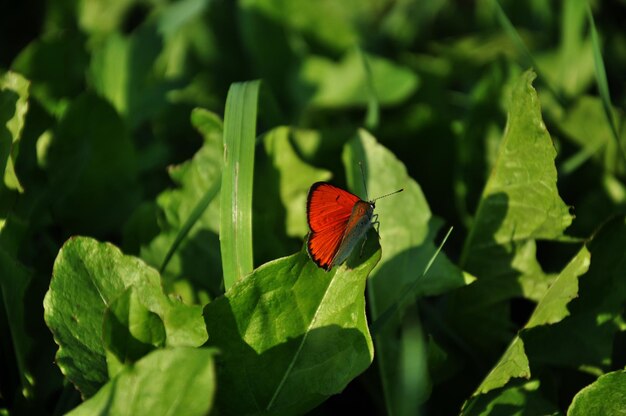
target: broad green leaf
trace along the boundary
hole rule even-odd
[[[571,300],[578,296],[578,278],[588,271],[591,259],[591,255],[585,246],[584,246],[562,271],[549,288],[545,295],[536,307],[524,329],[529,329],[537,326],[554,324],[561,321],[570,314],[567,306]]]
[[[537,364],[583,369],[594,374],[599,374],[611,370],[614,353],[613,343],[617,333],[623,330],[623,306],[626,302],[626,283],[623,278],[626,273],[626,266],[623,247],[626,247],[626,219],[622,215],[606,223],[596,234],[588,245],[592,260],[588,272],[579,283],[579,296],[568,305],[570,315],[558,323],[547,327],[537,327],[523,335],[527,353]]]
[[[505,386],[511,378],[530,378],[531,374],[528,359],[524,349],[523,335],[529,330],[537,326],[555,324],[570,315],[566,305],[578,295],[578,277],[587,272],[590,262],[590,253],[584,246],[557,277],[536,307],[527,323],[513,340],[498,362],[474,392],[473,396],[486,393],[494,389]]]
[[[30,82],[18,73],[12,72],[8,72],[0,77],[0,172],[3,176],[5,186],[9,188],[20,192],[24,191],[15,172],[15,164],[19,151],[19,144],[28,107],[29,92]]]
[[[100,46],[93,52],[90,67],[90,76],[96,91],[102,96],[109,100],[119,113],[127,120],[130,127],[134,129],[142,122],[156,115],[167,106],[167,93],[178,85],[173,80],[169,80],[155,70],[155,63],[163,47],[161,38],[153,25],[147,24],[140,27],[127,37],[114,31],[107,36]]]
[[[0,306],[6,310],[0,314],[7,317],[10,334],[4,334],[12,344],[22,385],[22,394],[27,397],[32,394],[33,382],[28,362],[28,356],[32,351],[33,341],[31,337],[26,331],[26,324],[25,309],[27,288],[33,276],[19,263],[5,252],[4,248],[0,247]]]
[[[512,326],[508,318],[509,298],[523,296],[537,301],[543,297],[554,276],[544,274],[537,261],[535,240],[540,239],[552,240],[561,238],[563,232],[572,221],[568,208],[559,196],[556,184],[557,174],[554,162],[556,154],[552,141],[542,120],[538,97],[532,86],[535,74],[528,70],[513,86],[509,107],[507,124],[494,166],[483,191],[472,226],[465,242],[461,256],[460,265],[478,278],[477,282],[456,292],[447,310],[456,331],[465,339],[478,346],[489,355],[495,353],[512,338]]]
[[[50,183],[49,190],[52,201],[51,209],[58,223],[63,225],[71,232],[101,235],[118,229],[129,214],[139,198],[135,149],[123,122],[107,102],[91,94],[84,94],[72,102],[61,119],[43,156],[45,167]]]
[[[442,252],[426,275],[422,276],[428,262],[437,250],[434,239],[439,227],[438,222],[432,215],[419,185],[409,177],[406,168],[392,153],[377,142],[375,138],[362,129],[344,148],[343,158],[350,188],[363,198],[376,197],[403,188],[403,192],[378,201],[375,213],[379,215],[380,225],[380,242],[383,253],[383,259],[373,272],[368,283],[368,303],[371,319],[376,320],[389,308],[400,302],[416,279],[421,279],[411,297],[440,294],[468,284],[473,278],[455,267]],[[399,404],[405,400],[396,396],[401,387],[400,380],[402,358],[397,349],[395,331],[406,305],[399,308],[399,313],[385,331],[375,338],[379,365],[389,413],[400,411]],[[359,163],[363,166],[369,195],[365,194]]]
[[[542,396],[542,392],[539,381],[535,380],[531,380],[523,383],[517,383],[502,390],[494,391],[478,397],[476,403],[462,412],[462,416],[514,416],[537,415],[553,415],[560,414],[555,405]]]
[[[341,108],[358,106],[363,107],[368,106],[373,93],[381,106],[389,106],[399,104],[415,92],[419,84],[419,77],[408,68],[400,66],[386,59],[372,55],[363,56],[355,49],[345,54],[340,62],[336,63],[329,59],[318,56],[311,56],[303,64],[300,74],[301,81],[310,88],[314,88],[313,94],[307,101],[310,106],[325,108]],[[363,60],[367,59],[367,68]]]
[[[288,127],[279,127],[264,135],[263,140],[266,152],[271,158],[273,168],[278,171],[279,179],[279,193],[280,199],[286,211],[285,222],[286,234],[291,237],[301,237],[308,232],[305,209],[308,190],[310,185],[318,181],[330,180],[331,173],[325,170],[318,169],[304,162],[295,151],[291,145],[289,136],[291,133]]]
[[[109,376],[114,376],[126,364],[132,364],[156,348],[164,346],[166,337],[164,325],[160,317],[142,304],[133,285],[112,301],[105,310],[103,324],[103,341],[106,352],[109,371]]]
[[[498,158],[485,187],[477,212],[474,225],[464,247],[463,260],[471,265],[478,264],[482,254],[503,243],[510,245],[514,241],[532,239],[554,239],[560,237],[564,229],[571,223],[572,217],[569,213],[568,208],[559,197],[556,185],[556,170],[554,166],[555,150],[541,117],[540,105],[536,92],[532,86],[535,75],[532,71],[527,71],[513,87],[505,133],[499,151]]]
[[[105,351],[102,342],[102,325],[106,308],[129,288],[133,286],[141,304],[151,312],[159,316],[165,326],[166,346],[198,346],[207,340],[200,307],[184,305],[163,295],[159,274],[136,257],[125,256],[115,247],[106,243],[101,243],[89,238],[77,237],[67,241],[57,256],[49,289],[44,300],[45,320],[59,346],[55,362],[86,398],[92,395],[107,381]]]
[[[267,263],[234,285],[224,296],[205,306],[205,318],[209,335],[209,344],[218,348],[222,352],[218,358],[218,383],[221,389],[217,399],[221,414],[253,414],[286,415],[301,414],[313,408],[331,395],[339,393],[355,377],[369,366],[373,357],[373,348],[366,321],[364,291],[367,276],[380,258],[380,250],[373,233],[370,233],[362,257],[355,251],[346,263],[327,272],[317,267],[309,258],[304,248],[298,254]]]
[[[586,416],[617,415],[624,414],[624,409],[626,409],[626,371],[616,371],[604,375],[600,377],[592,384],[579,391],[574,398],[567,412],[567,416]]]
[[[301,246],[303,237],[307,235],[309,230],[306,218],[306,201],[309,188],[313,183],[330,179],[332,173],[305,163],[291,144],[292,129],[288,127],[278,127],[263,135],[264,154],[256,159],[253,210],[254,219],[253,230],[255,260],[256,264],[297,251]]]
[[[153,351],[135,364],[125,369],[100,389],[95,395],[68,414],[74,416],[103,414],[112,415],[137,415],[141,414],[160,415],[172,414],[183,415],[207,415],[211,410],[216,387],[213,361],[214,351],[208,349],[180,347],[176,348]]]
[[[226,103],[224,126],[224,165],[221,188],[220,242],[225,289],[228,290],[235,282],[251,272],[253,268],[252,225],[252,201],[257,111],[260,80],[231,84]]]
[[[177,188],[163,191],[157,198],[157,203],[162,213],[160,224],[161,232],[149,244],[141,248],[141,257],[155,268],[162,268],[167,290],[171,290],[170,284],[178,280],[187,279],[199,287],[211,290],[213,296],[217,296],[221,291],[222,277],[220,253],[218,237],[220,218],[219,188],[221,184],[221,171],[223,162],[222,123],[218,116],[205,110],[195,109],[192,113],[192,123],[204,136],[204,144],[191,160],[170,168],[169,173]]]

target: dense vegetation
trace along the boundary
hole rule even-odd
[[[0,313],[0,414],[11,414],[335,414],[347,409],[365,414],[494,415],[610,415],[626,408],[626,343],[624,313],[626,302],[626,32],[626,3],[585,1],[317,0],[46,1],[3,3],[0,15]],[[315,266],[305,253],[307,191],[316,181],[329,181],[366,199],[404,188],[403,193],[378,201],[379,239],[372,228],[363,248],[328,273]]]

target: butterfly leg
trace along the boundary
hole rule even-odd
[[[372,217],[372,225],[375,229],[378,237],[380,240],[379,229],[380,223],[378,220],[378,214],[374,214]]]

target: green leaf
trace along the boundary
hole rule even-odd
[[[462,261],[472,265],[484,258],[483,253],[493,249],[498,244],[535,239],[555,239],[561,236],[564,229],[573,221],[568,208],[559,197],[556,185],[556,170],[554,166],[555,150],[549,135],[541,118],[541,111],[538,97],[532,85],[535,75],[532,71],[527,71],[513,88],[506,129],[499,151],[498,158],[485,187],[476,215],[475,222],[465,243]]]
[[[162,40],[154,25],[147,24],[140,27],[127,37],[116,32],[112,32],[93,53],[89,73],[95,89],[101,96],[105,97],[128,122],[129,126],[134,129],[142,122],[154,116],[167,107],[167,93],[178,85],[173,80],[169,80],[155,70],[155,62],[163,49]]]
[[[57,256],[49,289],[44,300],[44,316],[46,323],[52,332],[59,347],[55,362],[86,398],[92,395],[107,381],[105,352],[102,340],[102,324],[106,308],[132,285],[135,289],[140,303],[151,312],[157,314],[164,323],[166,335],[166,346],[198,346],[206,341],[206,333],[202,320],[200,307],[184,305],[169,298],[163,294],[158,273],[140,260],[123,254],[115,247],[106,243],[101,243],[89,238],[78,237],[68,240]],[[117,349],[124,347],[116,344]]]
[[[7,317],[10,333],[4,335],[11,340],[22,385],[22,394],[27,397],[32,396],[33,382],[28,362],[28,356],[32,351],[33,341],[31,337],[26,331],[26,324],[25,309],[27,288],[32,278],[31,274],[19,263],[5,252],[4,248],[0,247],[0,306],[6,310],[1,314]]]
[[[119,229],[139,199],[135,149],[123,122],[107,102],[91,94],[84,94],[71,103],[56,129],[53,137],[43,156],[45,167],[50,183],[48,191],[52,200],[51,208],[58,223],[75,233],[84,233],[100,235]]]
[[[513,416],[536,415],[555,415],[560,414],[556,406],[543,397],[539,381],[533,380],[522,383],[517,383],[504,389],[490,392],[490,393],[478,397],[475,405],[470,408],[463,410],[462,416]]]
[[[300,75],[302,81],[309,89],[314,88],[313,95],[305,100],[309,105],[322,108],[342,108],[358,106],[363,107],[370,105],[372,93],[380,106],[390,106],[399,104],[415,92],[419,84],[419,77],[408,68],[400,66],[386,59],[372,55],[361,54],[358,50],[354,49],[344,55],[340,62],[336,63],[329,59],[319,56],[310,56],[303,64]]]
[[[364,293],[366,278],[380,258],[380,248],[371,232],[361,258],[356,252],[344,264],[326,272],[316,266],[309,258],[304,248],[298,254],[267,263],[234,285],[224,296],[205,306],[205,318],[209,335],[209,345],[219,348],[222,353],[218,358],[218,380],[220,387],[218,406],[221,414],[267,414],[284,415],[301,414],[313,408],[331,395],[341,392],[349,382],[369,366],[373,357],[373,348],[366,321]]]
[[[529,360],[525,352],[523,339],[525,332],[537,326],[554,324],[562,320],[569,315],[567,304],[578,295],[578,277],[587,272],[590,262],[590,254],[586,247],[583,247],[558,276],[536,307],[527,323],[513,340],[498,362],[474,392],[472,396],[476,396],[487,393],[492,390],[505,386],[513,378],[530,378],[531,374],[529,364]]]
[[[157,203],[162,212],[163,219],[160,223],[161,232],[148,245],[141,247],[141,257],[155,268],[161,268],[167,286],[180,279],[188,279],[201,287],[211,289],[216,296],[222,283],[221,261],[218,238],[220,211],[217,193],[221,184],[221,171],[223,162],[222,123],[218,116],[205,110],[195,109],[191,115],[192,123],[204,136],[204,144],[191,160],[170,168],[169,173],[177,188],[163,191],[157,198]]]
[[[174,223],[174,228],[179,228],[176,237],[166,255],[159,269],[161,273],[165,270],[169,261],[185,238],[189,235],[196,223],[201,222],[205,213],[217,195],[221,184],[221,169],[222,165],[221,152],[223,147],[222,138],[223,125],[218,116],[208,111],[196,108],[192,114],[192,122],[205,138],[204,152],[198,152],[197,157],[191,164],[195,166],[203,162],[204,166],[199,166],[200,170],[190,169],[191,173],[197,175],[199,182],[193,182],[193,177],[185,177],[185,169],[180,169],[176,172],[171,172],[172,179],[181,184],[188,187],[186,194],[174,191],[168,198],[168,190],[159,197],[159,202]],[[215,217],[219,213],[213,208],[209,218],[210,230],[217,234],[219,223]],[[180,203],[185,200],[185,196],[198,200],[190,213],[184,212],[184,205]],[[190,195],[202,190],[204,185],[205,192],[200,199],[194,198]],[[180,226],[181,214],[188,214],[186,220]],[[198,271],[202,274],[206,273],[206,269]],[[215,254],[209,258],[215,259]],[[174,200],[179,202],[173,204]],[[166,208],[170,208],[169,213]]]
[[[530,378],[530,370],[527,357],[525,353],[523,339],[528,330],[541,325],[551,325],[559,322],[569,315],[567,307],[570,301],[578,296],[578,277],[587,272],[590,261],[590,254],[584,246],[557,277],[536,307],[528,321],[495,366],[472,395],[484,394],[491,390],[506,385],[511,378]]]
[[[292,129],[285,126],[275,128],[263,135],[263,156],[258,157],[255,169],[255,197],[253,203],[253,211],[254,219],[253,229],[255,264],[270,260],[276,257],[292,253],[301,247],[302,239],[309,231],[306,216],[306,201],[310,185],[316,182],[328,180],[332,175],[329,171],[316,168],[303,161],[291,142]]]
[[[377,142],[375,138],[365,131],[360,129],[357,137],[348,142],[344,149],[343,158],[350,187],[356,194],[366,198],[361,171],[358,166],[361,161],[364,170],[369,196],[378,196],[404,188],[404,192],[379,201],[375,212],[380,216],[380,242],[383,252],[383,259],[373,272],[368,285],[368,303],[372,319],[377,319],[388,309],[399,303],[403,297],[413,298],[417,296],[438,295],[467,284],[473,279],[451,263],[443,253],[439,255],[426,275],[422,277],[425,268],[437,249],[434,239],[439,227],[437,219],[433,217],[419,185],[409,177],[405,166],[392,153]],[[404,303],[399,309],[394,323],[376,338],[377,356],[389,411],[394,413],[397,404],[403,403],[403,398],[394,396],[401,387],[399,376],[402,370],[401,364],[403,359],[397,350],[395,330],[406,306]],[[417,279],[421,279],[412,295],[405,293]]]
[[[623,255],[623,247],[626,247],[626,217],[620,216],[606,223],[597,233],[588,245],[592,260],[586,276],[580,280],[579,296],[568,305],[570,315],[560,322],[549,327],[538,327],[524,334],[524,339],[527,353],[535,362],[544,365],[582,369],[593,374],[600,374],[611,369],[615,354],[613,344],[617,333],[623,330],[623,306],[626,302],[626,284],[623,278],[626,273],[626,266]]]
[[[28,105],[30,82],[17,73],[9,71],[0,77],[0,172],[3,176],[5,185],[10,189],[17,190],[22,193],[24,190],[15,172],[15,164],[19,151],[19,144],[24,126],[25,117],[28,110]]]
[[[539,100],[532,84],[535,74],[528,70],[514,85],[509,106],[507,124],[496,161],[483,191],[474,220],[461,255],[460,265],[479,279],[476,283],[455,293],[448,308],[449,317],[455,328],[465,339],[478,346],[490,356],[496,352],[512,339],[512,326],[508,318],[508,302],[511,297],[523,296],[537,301],[543,297],[553,277],[543,273],[537,261],[535,239],[558,240],[572,220],[567,207],[559,196],[556,184],[557,174],[554,162],[556,154],[552,141],[541,118]]]
[[[134,415],[141,414],[162,415],[169,414],[192,415],[207,415],[211,410],[216,387],[213,361],[214,351],[202,348],[178,348],[154,351],[132,366],[127,368],[110,381],[94,396],[68,414],[74,416],[103,414],[116,415]]]
[[[535,309],[524,329],[528,329],[542,325],[550,325],[559,322],[571,314],[566,307],[571,300],[578,296],[578,278],[588,271],[591,259],[590,254],[586,247],[583,247],[557,277]]]
[[[604,375],[600,377],[592,384],[579,391],[574,398],[567,412],[568,416],[618,415],[623,413],[626,406],[626,371],[616,371]]]
[[[492,390],[506,385],[511,378],[530,378],[530,371],[528,359],[525,353],[523,341],[520,337],[515,337],[498,362],[473,394],[474,395],[484,394]]]
[[[261,81],[252,81],[231,84],[226,103],[224,126],[224,165],[221,188],[220,242],[224,280],[226,291],[238,280],[253,270],[252,225],[252,200],[258,95]]]
[[[105,310],[103,324],[103,341],[106,352],[110,376],[114,376],[123,365],[135,362],[156,348],[164,347],[166,336],[163,322],[158,315],[152,312],[142,304],[134,286],[130,286],[126,291],[112,301]]]

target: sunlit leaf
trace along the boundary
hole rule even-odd
[[[135,287],[139,300],[143,306],[160,317],[165,328],[167,346],[200,346],[207,338],[202,320],[200,307],[188,306],[173,300],[163,294],[158,273],[140,260],[123,254],[115,246],[80,237],[69,240],[60,251],[56,261],[49,290],[44,301],[46,323],[52,332],[59,347],[55,362],[86,398],[92,396],[108,380],[102,334],[102,325],[106,308],[130,287]]]
[[[265,264],[235,284],[224,296],[205,306],[205,315],[210,345],[219,348],[222,354],[217,357],[220,393],[216,399],[222,414],[241,414],[258,413],[288,415],[301,414],[319,404],[329,396],[341,392],[349,382],[369,366],[373,357],[373,348],[366,321],[364,290],[367,276],[380,258],[380,250],[371,233],[362,257],[355,253],[344,264],[326,272],[314,264],[303,249],[300,253]]]
[[[453,321],[455,329],[467,340],[478,345],[489,354],[496,352],[513,337],[512,325],[509,319],[509,300],[514,297],[525,296],[538,301],[544,294],[554,277],[544,273],[536,259],[536,239],[559,239],[572,220],[569,210],[560,197],[556,185],[557,174],[554,162],[556,152],[549,134],[542,120],[538,97],[532,85],[535,74],[528,70],[513,86],[509,108],[507,124],[495,164],[487,181],[461,256],[460,264],[478,278],[477,282],[457,292],[447,312]]]
[[[598,378],[597,381],[578,392],[574,398],[567,412],[567,416],[608,415],[616,415],[622,413],[626,405],[626,371],[614,371]]]
[[[154,351],[132,366],[125,369],[100,389],[98,393],[68,414],[73,416],[101,414],[122,415],[155,414],[207,415],[211,409],[216,388],[213,361],[214,351],[200,348],[196,349],[180,347],[176,348]]]
[[[0,174],[2,174],[4,179],[4,185],[11,189],[17,190],[23,193],[23,189],[15,172],[15,165],[19,152],[19,144],[24,124],[26,113],[28,110],[28,103],[30,82],[16,72],[8,72],[0,77]]]

